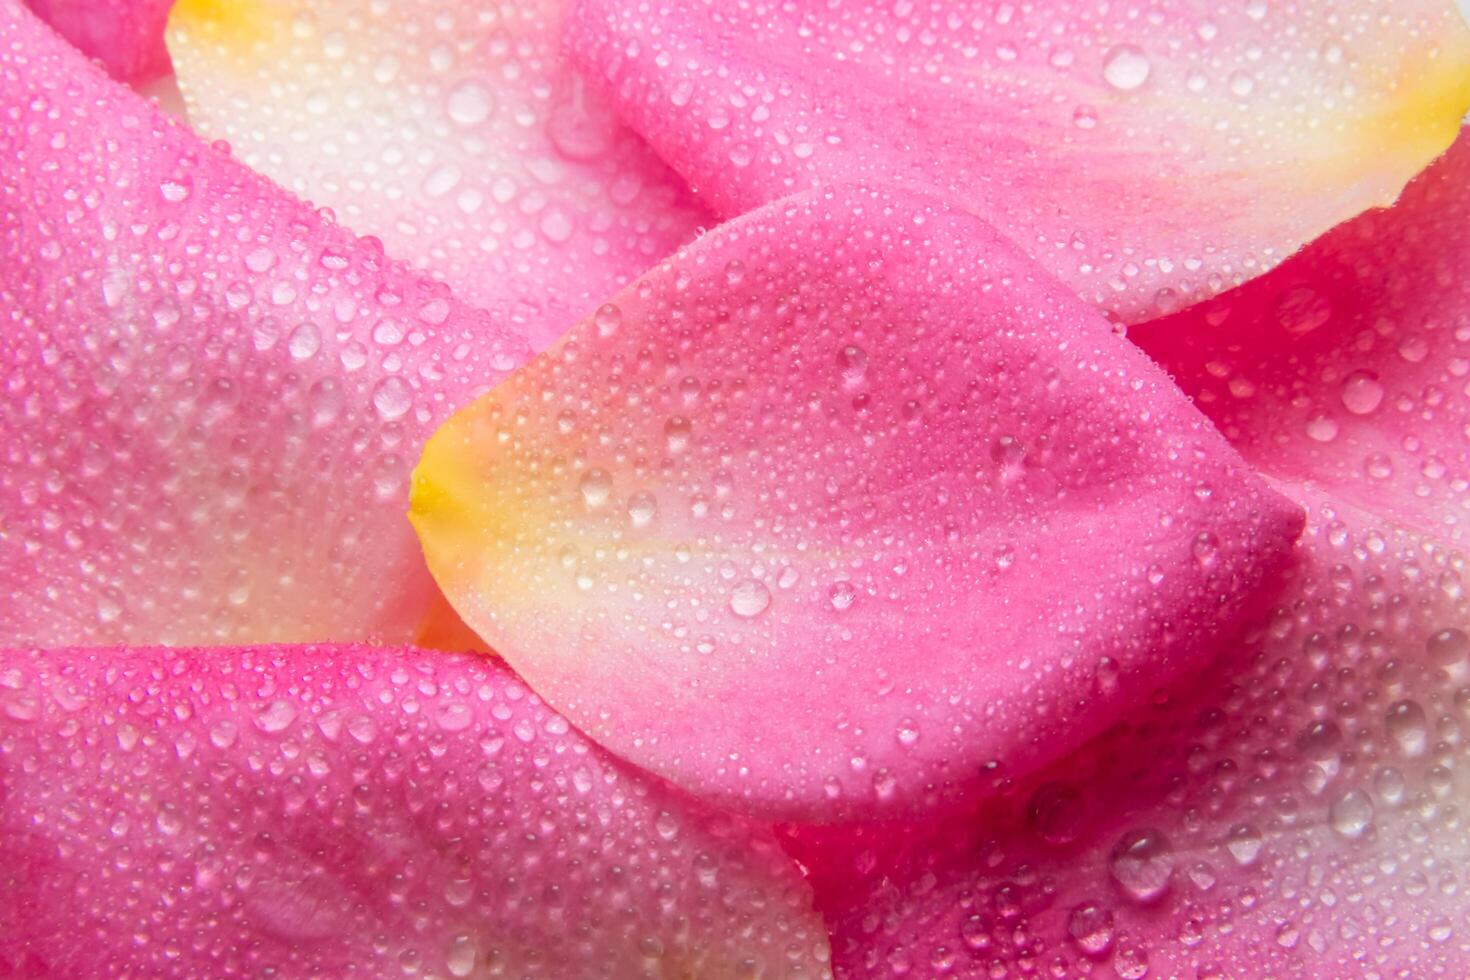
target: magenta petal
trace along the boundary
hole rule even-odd
[[[851,980],[900,976],[971,978],[1020,975],[1151,977],[1458,977],[1470,974],[1470,933],[1465,914],[1470,706],[1470,617],[1460,557],[1357,511],[1304,493],[1311,517],[1296,569],[1272,612],[1232,638],[1233,654],[1125,718],[1115,730],[1046,772],[1013,784],[1002,798],[939,825],[794,831],[793,852],[809,869],[832,935],[835,973]]]
[[[434,575],[461,616],[545,696],[606,746],[692,790],[743,808],[820,819],[928,806],[1055,757],[1096,733],[1155,688],[1205,660],[1300,529],[1300,512],[1262,485],[1163,375],[1096,314],[973,216],[909,194],[848,188],[781,201],[719,228],[642,279],[434,435],[414,476],[413,515]]]
[[[25,0],[26,4],[41,18],[86,55],[99,60],[113,76],[121,81],[134,83],[149,82],[170,72],[170,63],[164,40],[164,30],[172,0]]]
[[[29,976],[497,976],[563,978],[826,977],[826,942],[800,874],[763,828],[714,813],[607,757],[492,660],[417,650],[333,646],[174,650],[144,649],[60,650],[0,653],[0,974],[8,961]]]
[[[205,643],[236,641],[413,638],[431,586],[404,516],[408,471],[425,436],[451,411],[529,356],[523,341],[432,283],[385,258],[379,245],[353,236],[164,117],[141,98],[103,76],[16,3],[0,3],[0,158],[5,161],[0,187],[0,367],[5,380],[0,406],[0,639],[10,644]]]
[[[1145,4],[1097,0],[905,0],[857,3],[759,0],[580,0],[568,25],[568,48],[629,121],[725,217],[811,186],[846,180],[889,182],[941,194],[984,217],[1089,301],[1132,323],[1218,292],[1274,266],[1307,241],[1368,207],[1391,202],[1407,181],[1453,141],[1470,100],[1470,30],[1447,0],[1299,0],[1289,3],[1158,0]]]
[[[1449,153],[1409,186],[1402,200],[1390,210],[1369,213],[1335,231],[1274,272],[1205,306],[1141,327],[1130,334],[1171,373],[1254,466],[1277,479],[1318,487],[1339,499],[1447,544],[1466,545],[1470,503],[1470,233],[1470,136],[1462,136]]]

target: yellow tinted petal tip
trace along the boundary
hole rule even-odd
[[[214,40],[244,47],[270,39],[285,15],[277,5],[269,0],[177,0],[170,12],[168,26],[170,34],[176,31],[196,33]]]

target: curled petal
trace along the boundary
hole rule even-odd
[[[7,161],[0,185],[0,366],[0,459],[0,639],[9,644],[210,643],[234,640],[412,639],[432,589],[403,513],[408,473],[423,440],[450,411],[530,355],[523,342],[425,279],[388,260],[374,242],[358,239],[162,116],[142,99],[102,75],[16,3],[0,2],[0,157]]]
[[[1083,304],[972,215],[909,194],[844,188],[781,201],[716,230],[620,294],[538,359],[446,424],[428,444],[412,485],[413,517],[432,571],[459,614],[550,701],[605,745],[687,788],[741,807],[818,819],[926,806],[975,791],[983,773],[1022,771],[1100,731],[1128,705],[1213,652],[1212,638],[1239,613],[1299,528],[1300,514],[1257,480],[1161,373]]]
[[[567,0],[398,0],[369,4],[348,0],[182,0],[170,20],[169,41],[194,126],[203,134],[229,140],[244,161],[304,197],[335,209],[348,227],[383,239],[388,249],[449,283],[464,300],[489,310],[543,347],[607,296],[711,222],[675,176],[573,71],[558,45]]]
[[[829,978],[825,938],[801,876],[764,828],[714,813],[606,756],[499,666],[482,658],[414,650],[334,646],[167,650],[157,649],[56,650],[0,653],[0,859],[1,970],[25,976],[503,976],[556,978],[705,977]]]
[[[1470,696],[1470,608],[1460,587],[1463,557],[1360,511],[1303,492],[1310,515],[1297,566],[1273,610],[1233,637],[1232,653],[1055,767],[1011,786],[1003,796],[941,824],[792,830],[792,851],[809,870],[832,935],[834,967],[841,977],[941,976],[976,980],[1045,963],[1056,976],[1245,977],[1463,976],[1470,970],[1464,903],[1467,712]]]
[[[171,71],[169,56],[164,44],[164,28],[173,0],[25,0],[26,4],[42,19],[85,54],[100,61],[111,75],[121,81],[132,83],[147,83],[167,74]]]
[[[945,195],[990,221],[1086,299],[1133,323],[1218,292],[1273,266],[1320,233],[1368,207],[1392,201],[1406,182],[1451,143],[1470,100],[1470,31],[1449,0],[1310,0],[1289,4],[1170,0],[1148,6],[1081,0],[1025,4],[987,0],[868,3],[581,0],[568,27],[569,49],[630,121],[724,216],[817,184],[854,179],[891,181]]]

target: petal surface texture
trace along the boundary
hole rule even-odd
[[[166,75],[172,70],[164,41],[164,30],[172,0],[26,0],[27,6],[87,56],[99,59],[114,78],[131,83],[145,83]]]
[[[569,48],[625,116],[723,216],[820,183],[854,179],[891,182],[944,195],[987,219],[1087,300],[1130,322],[1145,320],[1254,277],[1324,231],[1368,207],[1391,202],[1405,183],[1451,143],[1470,100],[1470,32],[1450,0],[1304,0],[1294,3],[1163,0],[1145,5],[1082,0],[1019,4],[1000,0],[903,0],[893,3],[581,0],[569,25]]]
[[[201,133],[228,140],[246,163],[308,199],[336,210],[343,223],[448,282],[463,299],[491,311],[543,347],[605,298],[711,222],[680,179],[576,77],[559,44],[566,0],[396,0],[371,4],[347,0],[182,0],[171,17],[169,40],[192,123]]]
[[[1057,964],[1058,975],[1271,977],[1462,976],[1470,972],[1470,934],[1465,913],[1470,754],[1470,606],[1465,559],[1470,407],[1470,137],[1411,184],[1397,207],[1360,216],[1268,275],[1197,309],[1130,333],[1171,371],[1249,459],[1310,513],[1295,569],[1270,611],[1230,640],[1234,653],[1045,773],[1004,788],[1004,800],[941,827],[866,827],[846,835],[798,830],[795,851],[814,877],[833,936],[835,966],[843,977],[1012,975],[1034,963]]]
[[[1299,530],[1301,514],[1260,483],[1161,373],[1093,312],[975,217],[927,198],[848,187],[783,200],[716,230],[621,293],[554,347],[438,430],[413,478],[413,518],[435,577],[464,620],[557,707],[605,745],[689,789],[753,811],[824,818],[925,807],[972,790],[981,767],[1027,768],[1097,732],[1127,705],[1203,657]]]
[[[614,760],[579,734],[493,660],[430,651],[336,647],[57,650],[0,654],[0,854],[6,865],[0,880],[0,965],[24,976],[331,976],[508,977],[568,980],[647,978],[829,978],[826,939],[801,875],[765,828],[718,814]]]
[[[213,643],[232,641],[355,639],[411,640],[433,589],[404,513],[409,472],[423,441],[440,420],[530,355],[524,341],[323,217],[158,113],[149,103],[103,75],[13,0],[0,2],[0,155],[6,162],[0,185],[0,460],[0,637],[6,644]]]

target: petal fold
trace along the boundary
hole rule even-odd
[[[336,646],[18,651],[0,654],[0,922],[0,967],[28,976],[372,976],[576,978],[829,978],[826,940],[799,872],[763,827],[715,813],[622,765],[573,730],[503,667],[481,658],[416,650]]]
[[[568,26],[569,50],[636,129],[725,217],[806,187],[843,180],[886,181],[947,196],[990,221],[1086,299],[1131,323],[1222,291],[1274,266],[1312,238],[1367,208],[1392,201],[1409,179],[1451,143],[1470,100],[1470,30],[1448,0],[1312,0],[1288,4],[1168,0],[1143,7],[1096,0],[1019,4],[997,0],[922,0],[880,4],[581,0]]]
[[[382,239],[388,250],[447,282],[467,301],[491,311],[543,347],[602,300],[711,222],[683,184],[575,73],[559,48],[566,0],[397,0],[368,4],[346,0],[181,0],[170,20],[169,41],[192,122],[201,134],[228,140],[246,163],[320,205],[332,207],[347,226]]]
[[[1165,377],[1093,312],[980,221],[927,197],[846,187],[781,201],[719,228],[621,293],[546,353],[447,423],[430,441],[413,479],[412,512],[431,570],[461,617],[543,695],[606,746],[695,792],[753,811],[823,819],[912,810],[972,794],[995,772],[1020,772],[1079,743],[1160,684],[1200,661],[1288,549],[1301,515],[1254,477]]]
[[[237,641],[413,638],[434,591],[403,513],[409,472],[425,437],[451,412],[530,355],[523,341],[436,284],[385,258],[380,245],[355,237],[158,113],[147,101],[105,77],[13,0],[0,4],[0,157],[7,161],[0,183],[0,460],[0,640],[7,644],[213,643]]]

